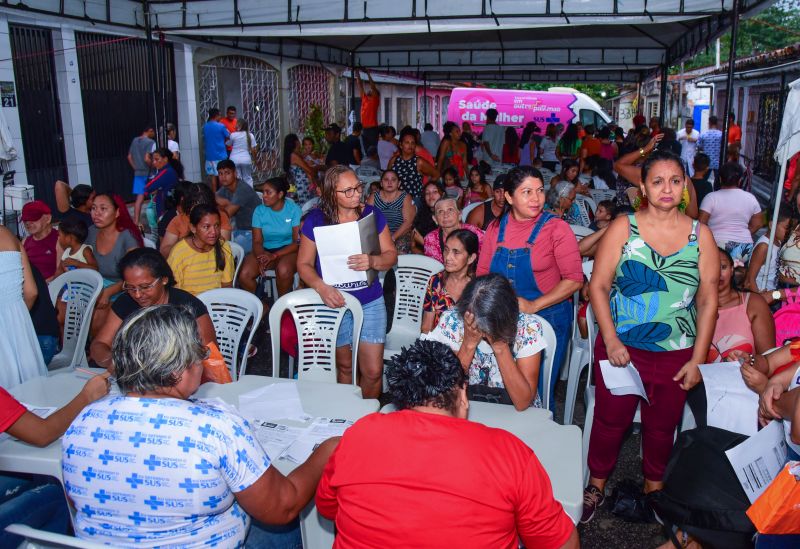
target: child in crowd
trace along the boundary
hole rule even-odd
[[[790,205],[784,201],[779,207],[776,231],[773,242],[769,244],[769,231],[758,239],[754,247],[745,277],[743,285],[745,289],[755,292],[764,292],[769,293],[778,288],[777,274],[780,257],[780,249],[793,229],[793,213]],[[768,252],[770,247],[772,248],[769,268],[765,265]],[[771,296],[764,296],[768,303],[772,302]]]
[[[469,183],[468,192],[464,206],[477,202],[482,202],[491,198],[492,196],[492,189],[486,181],[484,173],[477,167],[472,167],[469,172]]]
[[[457,170],[452,166],[445,169],[442,175],[442,179],[445,189],[445,194],[447,197],[456,199],[459,208],[463,208],[464,196],[464,190],[461,186]]]
[[[616,208],[614,202],[610,200],[602,200],[597,206],[594,220],[588,227],[594,231],[607,227],[608,225],[614,217]]]
[[[77,219],[68,219],[61,222],[58,229],[58,241],[59,245],[63,251],[60,263],[56,272],[56,277],[66,271],[73,270],[79,268],[85,268],[98,269],[97,262],[91,245],[85,243],[88,236],[88,228],[83,220]]]

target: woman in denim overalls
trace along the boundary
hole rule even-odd
[[[511,281],[520,301],[520,312],[537,314],[550,323],[556,334],[557,346],[549,390],[551,407],[554,408],[554,387],[567,350],[572,320],[572,306],[569,298],[581,287],[583,278],[580,255],[575,237],[566,223],[545,211],[545,196],[543,179],[540,171],[530,167],[521,167],[510,170],[505,181],[506,211],[502,217],[487,228],[478,268],[478,275],[492,272],[504,275]],[[559,281],[546,291],[542,290],[534,275],[534,271],[552,280],[555,272]],[[549,236],[536,242],[545,227]],[[544,390],[541,372],[538,386]]]

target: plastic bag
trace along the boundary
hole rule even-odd
[[[221,384],[232,382],[232,378],[228,367],[216,343],[211,342],[207,346],[210,351],[210,356],[203,361],[203,366],[202,383],[209,382],[213,382]]]

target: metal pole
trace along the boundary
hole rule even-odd
[[[144,14],[146,41],[148,64],[150,79],[150,90],[153,107],[153,123],[158,125],[158,100],[156,91],[157,81],[157,75],[154,57],[151,22],[150,19],[150,5],[149,0],[142,0]]]
[[[167,50],[165,42],[165,35],[159,32],[160,58],[160,76],[161,112],[162,118],[160,122],[161,131],[159,137],[162,142],[160,146],[167,147],[168,142],[166,125],[168,121],[167,118],[167,101],[166,97],[167,89]]]
[[[422,102],[423,106],[422,110],[423,114],[423,128],[428,121],[427,98],[427,73],[424,73],[423,78],[423,98]]]
[[[642,112],[641,97],[642,78],[641,71],[638,75],[637,87],[636,112],[634,116]]]
[[[354,119],[356,119],[357,115],[355,111],[355,80],[356,76],[355,57],[353,52],[350,52],[351,77],[350,84],[350,111],[353,112]]]
[[[738,33],[739,11],[740,0],[734,0],[731,29],[731,41],[728,65],[728,71],[726,83],[726,91],[725,110],[723,114],[723,126],[720,156],[720,167],[727,159],[728,137],[728,115],[731,111],[731,107],[733,103],[733,86],[736,51]]]
[[[676,125],[676,129],[680,129],[682,121],[683,97],[683,90],[684,68],[684,62],[681,62],[680,69],[678,84],[678,111]]]
[[[666,107],[667,80],[668,78],[668,60],[665,53],[665,63],[661,66],[659,106],[659,114],[660,126],[662,127],[666,125],[666,115],[665,111]]]

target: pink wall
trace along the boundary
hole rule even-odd
[[[433,125],[435,130],[441,134],[444,123],[447,122],[447,112],[451,90],[447,88],[426,87],[427,96],[430,100],[430,106],[427,112],[427,120],[423,119],[423,102],[424,98],[422,86],[418,86],[417,90],[418,122],[418,127],[422,129],[426,121]]]

